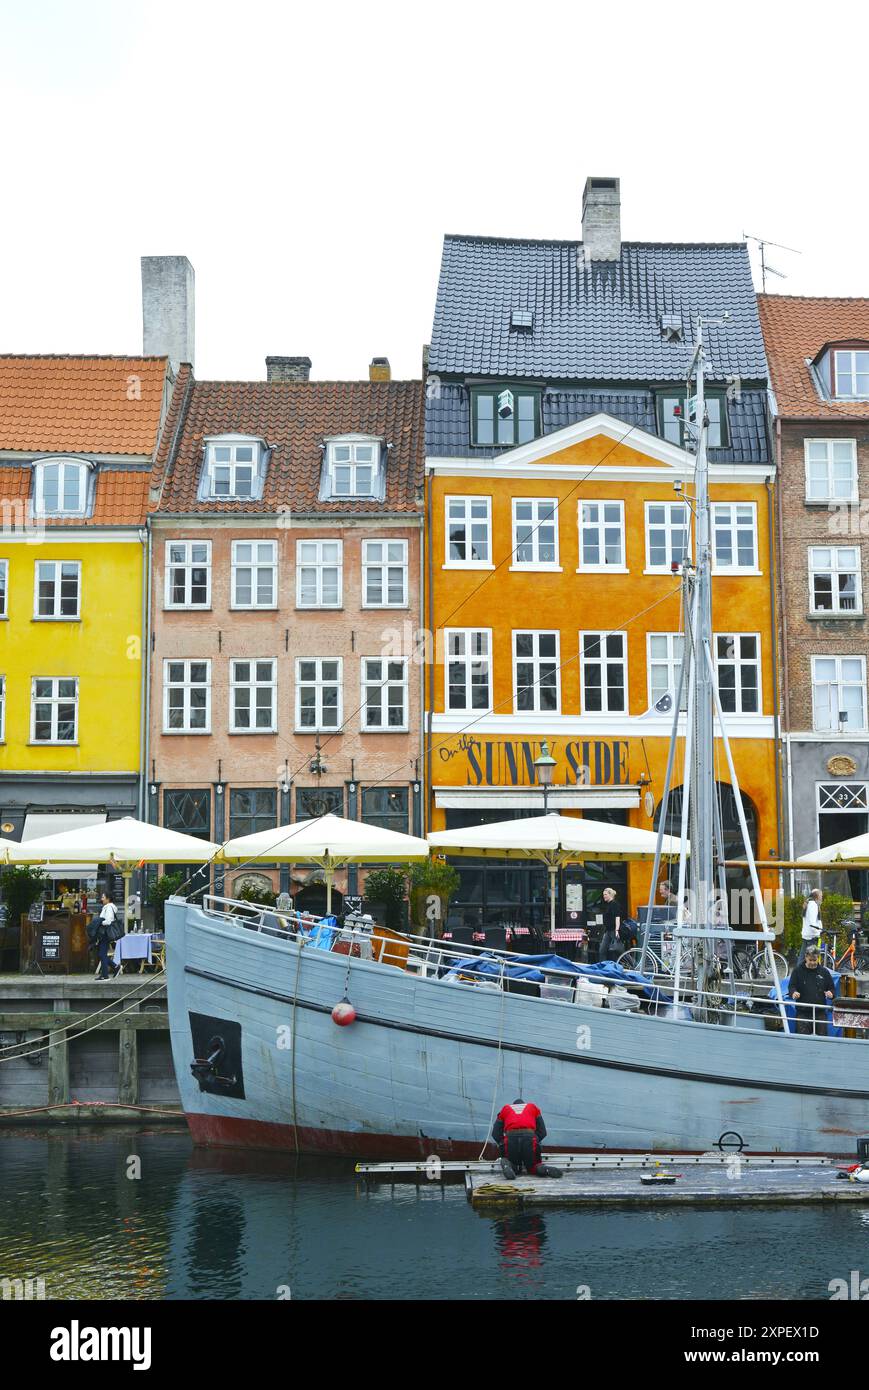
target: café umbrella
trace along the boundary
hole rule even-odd
[[[846,865],[859,862],[864,866],[869,865],[869,834],[864,833],[810,852],[799,857],[796,863],[805,863],[812,866],[841,864]]]
[[[124,876],[124,920],[126,924],[130,882],[133,871],[144,864],[200,864],[212,860],[220,851],[218,844],[128,817],[65,831],[12,845],[7,851],[10,864],[109,864]]]
[[[429,848],[426,840],[363,822],[343,818],[330,813],[322,816],[229,840],[223,847],[222,860],[254,862],[313,863],[322,869],[327,889],[327,912],[331,912],[331,892],[336,870],[350,864],[399,864],[429,859]]]
[[[428,842],[434,851],[449,856],[537,861],[547,866],[550,880],[550,931],[555,929],[555,886],[557,873],[564,865],[591,860],[601,860],[609,862],[654,859],[658,838],[657,833],[626,826],[550,813],[545,815],[491,823],[429,834]],[[679,839],[664,835],[661,855],[679,855]]]

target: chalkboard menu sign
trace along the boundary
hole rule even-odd
[[[44,930],[40,937],[40,958],[44,961],[59,961],[61,957],[61,935],[59,931]]]
[[[41,923],[44,917],[44,902],[38,901],[32,904],[28,913],[28,921],[35,923]]]

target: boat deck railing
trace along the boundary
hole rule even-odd
[[[588,968],[583,974],[553,966],[530,967],[521,953],[477,945],[457,945],[438,939],[405,934],[398,938],[408,946],[404,968],[419,978],[428,978],[487,991],[528,993],[549,1001],[575,1005],[605,1006],[613,1011],[694,1021],[782,1030],[781,1013],[771,980],[753,983],[721,977],[712,988],[700,989],[683,975],[676,1004],[674,979],[671,975],[645,976],[633,971],[616,975]],[[395,935],[379,935],[377,927],[362,931],[351,926],[335,926],[319,915],[275,908],[207,894],[202,901],[203,912],[224,922],[267,936],[379,962],[395,952]],[[801,1023],[824,1022],[826,1005],[795,1004],[786,999]],[[543,980],[524,980],[507,969],[520,964],[540,971]],[[837,1012],[855,1004],[863,1017],[869,1009],[858,1001],[834,1000]],[[865,1038],[866,1029],[850,1030]]]

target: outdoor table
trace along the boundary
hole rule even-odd
[[[117,940],[114,945],[114,964],[121,969],[126,961],[137,960],[141,962],[140,971],[144,969],[145,962],[152,963],[152,934],[143,932],[125,935]]]

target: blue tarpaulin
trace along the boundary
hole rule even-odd
[[[669,1000],[668,996],[639,972],[625,970],[615,962],[602,962],[593,966],[571,961],[556,954],[536,954],[514,956],[508,961],[492,955],[486,954],[455,961],[445,973],[447,977],[460,973],[500,978],[502,973],[508,978],[539,982],[544,980],[546,972],[557,971],[599,981],[611,985],[628,983],[642,986],[641,994],[655,1002]]]

